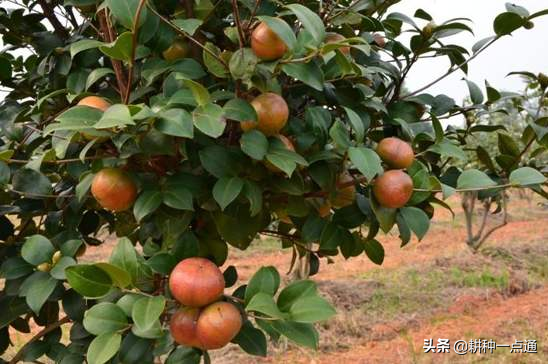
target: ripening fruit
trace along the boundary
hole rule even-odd
[[[244,131],[247,131],[256,128],[266,135],[271,136],[278,134],[280,131],[286,124],[289,117],[289,109],[287,103],[281,96],[274,93],[263,93],[250,102],[255,109],[257,116],[257,122],[242,122],[241,126]]]
[[[327,34],[325,38],[325,43],[339,43],[347,39],[342,35],[338,33],[334,33],[332,32]],[[349,54],[350,52],[350,46],[340,47],[339,50],[344,54]]]
[[[135,184],[128,175],[119,169],[113,168],[104,168],[96,174],[92,182],[91,188],[91,192],[94,197],[101,206],[106,209],[117,212],[129,209],[133,204],[136,198],[137,193],[137,189]]]
[[[356,189],[355,185],[351,185],[337,190],[334,198],[330,199],[331,205],[335,208],[342,208],[351,205],[355,201],[356,197]],[[353,182],[352,176],[347,173],[343,173],[339,178],[337,185]]]
[[[217,300],[222,296],[225,286],[225,281],[222,273],[218,267],[212,262],[204,258],[195,257],[185,259],[178,263],[171,273],[169,280],[169,287],[173,297],[183,305],[193,307],[201,307],[209,304]]]
[[[86,106],[98,109],[104,112],[105,111],[111,106],[111,104],[103,98],[96,96],[87,96],[80,100],[77,105],[82,106]]]
[[[373,192],[380,205],[389,208],[399,208],[405,206],[411,197],[413,192],[413,182],[410,176],[400,170],[389,170],[375,180],[373,187]]]
[[[189,347],[201,348],[201,344],[198,340],[196,331],[197,323],[200,313],[200,308],[183,307],[173,314],[170,321],[170,331],[173,338],[178,344]]]
[[[390,137],[381,140],[378,145],[376,151],[383,161],[388,164],[391,168],[400,169],[405,169],[412,165],[414,158],[414,152],[410,145],[401,139],[394,137]]]
[[[376,45],[381,48],[384,48],[386,44],[386,40],[385,39],[381,34],[375,33],[374,35],[373,33],[373,38]]]
[[[282,57],[287,52],[287,46],[281,38],[265,23],[261,22],[254,30],[251,36],[251,48],[257,57],[263,60],[274,60]]]
[[[223,348],[226,345],[237,335],[241,328],[242,324],[242,318],[240,312],[233,304],[226,302],[218,302],[208,306],[201,311],[196,328],[197,337],[203,349],[208,350]]]
[[[167,49],[163,51],[162,55],[164,59],[171,62],[180,59],[187,57],[189,53],[189,46],[185,41],[180,39],[176,39]]]
[[[283,135],[277,135],[276,138],[278,138],[284,145],[287,149],[291,151],[295,151],[294,145],[290,139]],[[264,165],[268,168],[267,169],[275,173],[283,173],[283,171],[268,161],[266,161]]]

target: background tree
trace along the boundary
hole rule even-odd
[[[434,205],[448,207],[442,200],[456,192],[491,191],[525,185],[545,197],[546,178],[535,164],[525,165],[522,157],[536,141],[546,148],[546,118],[532,117],[525,148],[506,152],[489,175],[479,169],[457,169],[453,159],[462,156],[472,134],[498,131],[499,127],[480,124],[477,116],[492,112],[488,106],[499,97],[499,91],[487,86],[487,101],[479,87],[468,80],[473,106],[459,107],[449,96],[426,94],[429,87],[454,72],[467,72],[469,62],[502,37],[526,27],[548,10],[533,14],[511,3],[494,21],[494,35],[477,43],[471,51],[450,42],[452,34],[471,31],[465,18],[434,22],[426,11],[419,8],[413,17],[388,11],[396,1],[215,1],[92,0],[48,1],[6,1],[0,11],[0,33],[5,46],[0,57],[0,82],[6,95],[0,107],[0,254],[3,287],[0,293],[0,350],[11,346],[8,327],[28,333],[31,319],[42,328],[9,362],[33,361],[45,355],[61,363],[150,363],[162,359],[168,363],[210,361],[208,352],[232,341],[252,355],[267,355],[267,334],[273,341],[283,336],[297,344],[317,349],[318,335],[313,323],[330,318],[335,313],[309,279],[281,286],[281,278],[274,266],[261,268],[247,284],[228,291],[238,281],[237,270],[229,264],[223,273],[217,267],[226,264],[228,247],[245,250],[260,233],[280,237],[282,249],[292,249],[294,258],[306,256],[313,275],[321,262],[341,253],[346,258],[366,253],[377,265],[383,263],[384,251],[376,236],[397,226],[403,245],[426,234]],[[402,92],[402,86],[413,65],[426,57],[446,57],[452,65],[445,74],[413,92]],[[111,234],[119,238],[108,262],[80,261],[87,245],[101,245]],[[471,121],[463,128],[442,128],[439,119],[466,113]],[[61,344],[61,326],[71,323],[69,344]],[[414,155],[399,161],[398,150],[410,143]],[[402,33],[413,34],[409,42],[402,43]],[[546,92],[546,79],[539,76],[542,92]],[[393,136],[386,149],[377,144]],[[509,134],[507,149],[517,144]]]

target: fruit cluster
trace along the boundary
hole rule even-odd
[[[242,326],[242,317],[240,311],[232,304],[221,300],[225,286],[225,281],[223,275],[217,266],[209,260],[202,258],[187,258],[178,263],[170,275],[169,286],[172,296],[183,305],[172,317],[170,323],[170,330],[174,339],[178,344],[205,350],[219,349],[228,344],[238,333]]]

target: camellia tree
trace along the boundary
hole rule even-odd
[[[548,11],[533,13],[511,3],[494,21],[494,35],[477,43],[471,51],[450,42],[453,34],[471,31],[466,18],[436,22],[421,8],[412,17],[389,10],[396,0],[325,1],[211,0],[182,1],[126,0],[18,0],[1,2],[0,27],[4,47],[0,56],[0,83],[5,97],[0,106],[0,257],[3,285],[0,294],[0,353],[14,345],[9,333],[28,333],[31,322],[41,327],[24,346],[11,349],[10,363],[31,362],[45,356],[62,363],[185,363],[210,362],[209,352],[234,342],[249,354],[266,356],[268,339],[286,338],[299,345],[317,349],[318,335],[313,323],[330,318],[335,312],[310,280],[294,280],[284,286],[275,267],[261,267],[246,284],[231,289],[238,281],[237,270],[227,262],[228,247],[244,250],[261,234],[280,237],[281,249],[293,250],[292,266],[301,256],[307,267],[305,276],[316,274],[321,262],[341,253],[346,258],[366,254],[375,263],[382,264],[384,252],[376,234],[397,228],[403,245],[426,234],[435,205],[448,208],[443,199],[458,191],[496,190],[525,186],[546,197],[546,179],[537,164],[521,162],[533,144],[546,148],[547,118],[532,117],[527,142],[519,152],[505,153],[488,175],[478,169],[456,169],[454,159],[462,155],[470,136],[499,131],[472,116],[492,112],[489,106],[503,95],[488,84],[485,92],[468,80],[473,106],[460,107],[449,96],[427,94],[429,87],[454,72],[467,72],[469,62],[501,38],[534,26],[533,21]],[[448,71],[416,91],[404,92],[403,82],[416,63],[435,56],[449,60]],[[107,262],[93,262],[84,254],[87,246],[98,246],[113,235],[118,240]],[[467,125],[443,129],[440,119],[467,113]],[[548,83],[545,75],[539,75],[543,103]],[[70,327],[68,341],[62,338],[62,326]]]

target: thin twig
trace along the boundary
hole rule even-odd
[[[133,71],[135,63],[136,51],[138,46],[139,24],[140,17],[142,10],[146,4],[147,0],[140,0],[138,5],[133,23],[132,32],[132,47],[130,60],[128,68],[128,77],[126,86],[126,90],[123,102],[124,104],[128,104],[130,98],[132,86],[133,76]]]
[[[22,346],[16,354],[9,362],[9,364],[13,364],[18,363],[21,359],[26,348],[31,344],[64,324],[65,324],[71,321],[67,315],[61,319],[47,326],[42,330],[32,337],[26,344]]]
[[[8,188],[8,191],[11,192],[18,194],[25,197],[46,198],[72,198],[77,196],[74,194],[56,195],[42,194],[27,192],[25,192],[13,189]]]
[[[201,48],[208,53],[214,58],[218,61],[228,70],[228,66],[224,60],[202,44],[188,33],[181,29],[175,25],[168,19],[163,16],[159,13],[147,2],[146,3],[148,8],[157,16],[174,30],[181,35],[188,39],[193,43]]]
[[[48,20],[53,27],[56,34],[62,38],[67,38],[69,35],[69,33],[65,27],[61,23],[58,19],[54,11],[52,4],[45,0],[37,0],[37,2],[40,6],[42,8],[43,14]]]
[[[254,8],[253,8],[248,21],[244,30],[244,33],[247,34],[252,24],[252,19],[255,17],[261,2],[261,0],[256,0]]]
[[[240,15],[237,3],[237,0],[232,0],[231,2],[234,15],[234,19],[236,24],[237,29],[239,38],[239,46],[241,50],[244,46],[245,42],[245,38],[240,18]]]
[[[500,39],[500,36],[496,36],[479,50],[469,58],[460,64],[452,67],[444,74],[426,85],[408,94],[401,97],[402,100],[416,95],[425,90],[444,79],[473,60],[486,49],[499,39]]]

